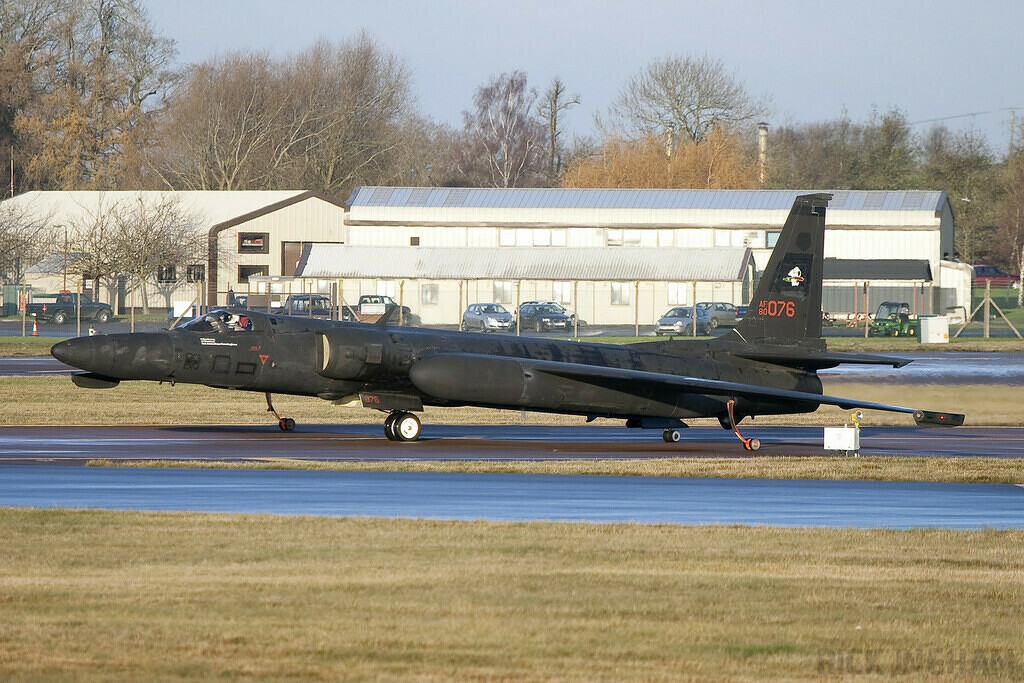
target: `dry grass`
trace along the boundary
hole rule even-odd
[[[901,675],[971,679],[988,673],[1007,680],[1024,674],[1020,616],[1024,611],[1024,531],[787,530],[770,528],[465,522],[2,509],[0,519],[5,537],[0,560],[0,679],[154,679],[191,678],[620,680],[624,679],[791,679],[869,673],[875,680]]]
[[[0,357],[34,357],[49,356],[51,347],[64,338],[26,336],[28,337],[0,337]],[[31,331],[31,320],[27,326]]]
[[[0,401],[5,407],[0,413],[0,425],[53,424],[53,414],[59,405],[62,424],[267,424],[266,404],[260,393],[222,390],[193,385],[172,385],[147,382],[127,382],[109,390],[88,390],[75,387],[67,377],[0,377]],[[991,425],[1024,426],[1024,408],[1019,401],[1020,387],[996,385],[923,385],[844,381],[826,381],[825,393],[878,402],[966,413],[971,426]],[[583,417],[475,408],[427,408],[422,417],[426,424],[517,424],[525,421],[531,424],[584,424]],[[318,398],[274,396],[275,407],[306,424],[349,424],[381,421],[379,412],[358,408],[339,408]],[[751,425],[839,425],[848,421],[849,411],[826,406],[811,415],[761,417],[743,424]],[[908,415],[868,411],[864,425],[913,425]],[[717,425],[717,419],[687,420],[692,425]],[[618,421],[598,420],[597,424],[622,424]]]
[[[999,483],[1018,484],[1024,482],[1024,476],[1019,461],[1011,459],[972,457],[946,458],[924,457],[770,457],[704,458],[658,458],[601,460],[511,461],[380,460],[364,461],[316,461],[273,458],[242,461],[116,460],[92,460],[88,466],[217,469],[275,469],[280,470],[496,473],[735,478],[952,482],[959,483]]]

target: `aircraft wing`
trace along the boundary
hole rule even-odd
[[[966,417],[961,414],[930,411],[819,394],[741,383],[628,369],[533,359],[498,357],[461,353],[444,353],[431,356],[416,363],[410,373],[410,378],[421,390],[447,398],[456,398],[445,388],[457,386],[450,378],[459,376],[490,377],[491,382],[509,380],[514,377],[524,378],[527,382],[537,373],[628,391],[633,387],[639,396],[644,389],[656,388],[728,397],[740,397],[765,400],[787,400],[832,405],[845,409],[859,408],[912,414],[919,425],[939,425],[960,426]],[[492,384],[496,392],[501,390]]]

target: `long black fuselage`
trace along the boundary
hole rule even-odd
[[[814,370],[743,358],[734,344],[712,341],[671,340],[627,345],[616,345],[491,334],[453,332],[269,316],[257,317],[260,329],[249,331],[196,332],[187,328],[158,333],[106,336],[69,340],[62,351],[64,361],[100,376],[121,380],[138,379],[202,384],[220,388],[321,397],[332,401],[366,393],[385,397],[380,409],[389,410],[388,399],[417,400],[426,405],[468,405],[620,418],[686,418],[725,415],[727,397],[609,378],[599,382],[532,371],[530,361],[548,361],[570,365],[629,370],[731,382],[820,394],[821,384]],[[818,404],[779,399],[739,398],[736,403],[736,417],[814,411]]]

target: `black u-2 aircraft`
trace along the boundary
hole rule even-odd
[[[817,371],[844,363],[903,365],[910,361],[874,355],[828,352],[821,337],[821,302],[825,209],[832,195],[814,194],[797,197],[746,315],[732,331],[715,340],[665,340],[624,346],[390,327],[386,317],[374,324],[329,321],[234,310],[216,310],[177,329],[153,333],[118,334],[70,339],[52,347],[53,357],[87,372],[72,375],[79,387],[109,388],[124,380],[181,382],[265,393],[268,406],[284,431],[294,429],[294,420],[278,415],[271,402],[272,393],[313,396],[340,403],[354,402],[387,413],[383,428],[388,439],[411,442],[420,436],[420,420],[414,415],[426,405],[449,406],[466,405],[624,419],[627,427],[662,429],[665,441],[678,441],[686,418],[717,417],[724,429],[732,429],[750,451],[760,443],[742,436],[736,426],[744,417],[813,412],[822,404],[910,413],[919,425],[961,425],[964,415],[914,409],[823,395]]]

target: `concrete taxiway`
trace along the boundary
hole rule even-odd
[[[732,432],[713,427],[699,427],[683,430],[680,443],[664,443],[659,432],[601,426],[467,425],[424,425],[421,440],[410,444],[386,441],[381,424],[358,425],[300,425],[295,432],[282,432],[275,426],[232,425],[214,426],[148,426],[0,427],[0,464],[55,463],[82,464],[91,459],[135,460],[144,459],[211,460],[241,460],[279,458],[332,461],[351,460],[541,460],[743,456],[747,454]],[[919,428],[913,427],[866,427],[861,430],[861,455],[918,456],[982,456],[1024,459],[1024,428],[1004,427]],[[747,427],[743,434],[761,439],[760,455],[823,455],[821,427]]]

